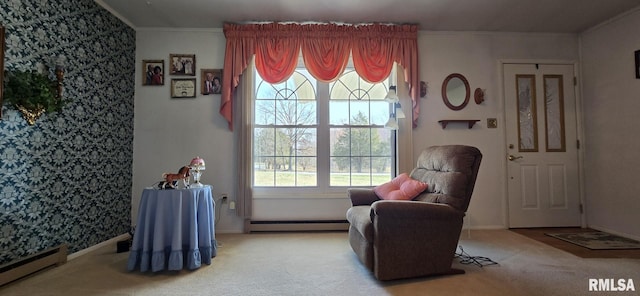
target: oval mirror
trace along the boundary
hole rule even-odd
[[[464,108],[467,104],[469,100],[470,96],[470,90],[469,83],[463,75],[456,73],[448,75],[443,83],[442,88],[442,94],[443,100],[446,106],[452,110],[460,110]]]

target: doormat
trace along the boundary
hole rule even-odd
[[[630,239],[604,232],[581,232],[579,233],[546,233],[544,234],[553,237],[593,250],[611,250],[618,249],[616,250],[629,249],[640,249],[640,242]]]

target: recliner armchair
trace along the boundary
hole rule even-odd
[[[461,145],[432,146],[422,151],[417,162],[417,167],[412,170],[410,177],[428,184],[428,188],[411,201],[380,200],[371,188],[349,188],[348,194],[353,206],[347,211],[347,219],[350,223],[349,232],[350,245],[362,263],[373,272],[375,277],[380,280],[389,280],[434,275],[464,273],[464,270],[452,269],[451,267],[461,232],[465,213],[468,208],[482,157],[481,151],[474,147]]]

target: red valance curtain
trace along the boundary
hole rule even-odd
[[[307,68],[316,79],[327,82],[335,80],[344,71],[351,53],[355,69],[362,78],[373,83],[382,82],[389,74],[395,61],[405,69],[405,80],[409,84],[413,107],[413,126],[416,127],[419,111],[418,101],[419,87],[417,41],[417,25],[385,25],[381,24],[361,25],[315,24],[292,24],[270,23],[245,25],[233,24],[224,24],[224,31],[227,41],[222,86],[222,97],[220,111],[232,130],[232,95],[239,82],[239,77],[247,67],[252,55],[256,55],[255,62],[257,70],[263,79],[270,83],[279,83],[287,80],[295,70],[300,50]]]

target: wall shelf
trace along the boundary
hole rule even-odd
[[[468,128],[471,129],[475,123],[480,121],[481,120],[462,119],[459,119],[455,120],[440,120],[438,121],[444,130],[448,124],[451,123],[466,123],[468,124]]]

